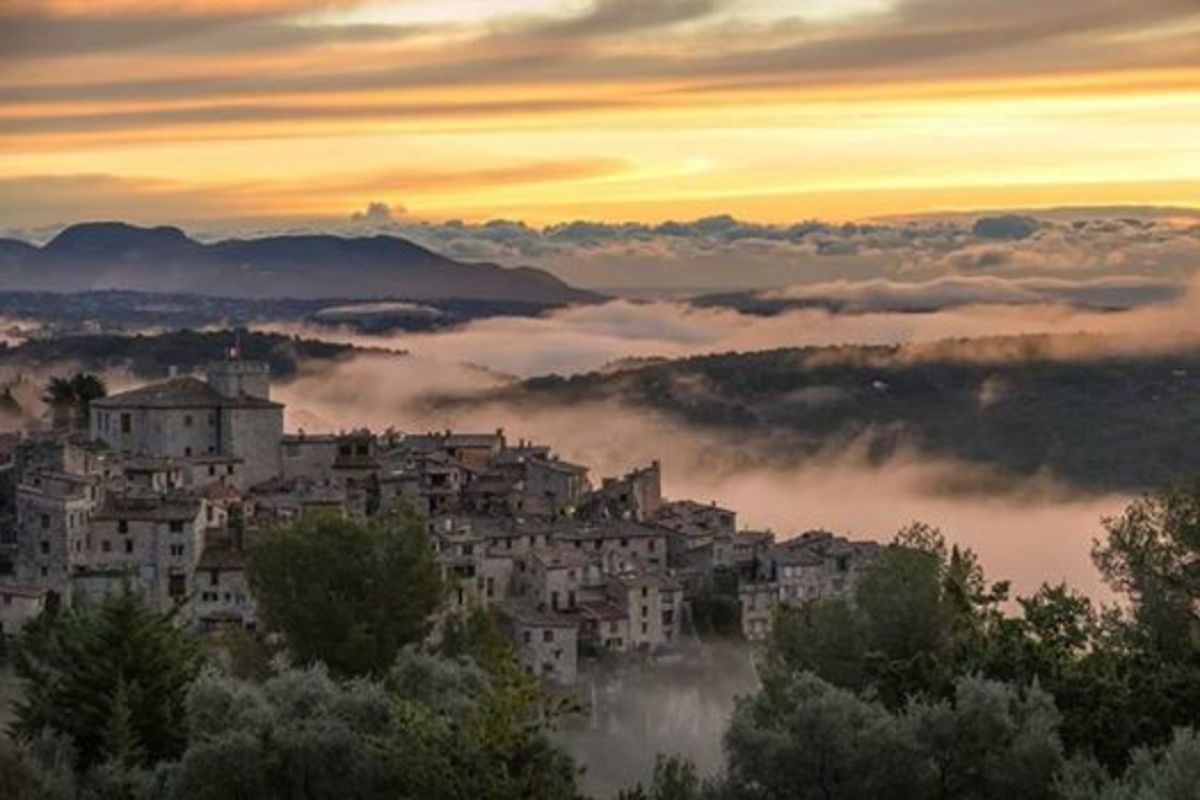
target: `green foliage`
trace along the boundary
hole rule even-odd
[[[1141,644],[1152,651],[1175,660],[1195,657],[1200,648],[1200,551],[1200,477],[1190,482],[1144,496],[1130,505],[1120,517],[1104,520],[1108,540],[1095,544],[1094,559],[1105,578],[1114,589],[1127,595],[1133,603],[1136,628],[1133,632],[1144,639]]]
[[[319,667],[302,670],[287,670],[258,687],[208,671],[197,682],[188,700],[188,717],[193,731],[191,743],[175,769],[173,796],[184,800],[316,800],[320,798],[390,798],[390,779],[381,750],[374,743],[392,730],[393,703],[378,684],[359,681],[337,684]]]
[[[123,763],[147,763],[177,755],[186,744],[184,706],[187,690],[200,665],[196,646],[172,618],[151,610],[135,592],[125,587],[106,598],[94,611],[66,612],[40,620],[26,630],[20,643],[15,670],[23,681],[25,698],[17,707],[17,732],[27,739],[46,729],[70,738],[78,752],[79,764],[83,769],[113,758]]]
[[[1002,620],[998,607],[1006,596],[1007,586],[1001,583],[987,590],[982,571],[972,552],[946,546],[940,531],[917,523],[899,532],[892,546],[883,550],[860,578],[852,598],[839,598],[794,609],[781,609],[774,620],[768,644],[769,663],[785,670],[807,669],[840,686],[858,690],[871,686],[890,708],[898,708],[912,695],[928,693],[947,697],[957,677],[977,671],[985,651],[983,645]]]
[[[1007,616],[999,609],[1008,592],[1005,583],[989,587],[972,553],[947,547],[938,532],[920,524],[904,530],[864,573],[852,599],[832,600],[797,609],[780,610],[771,629],[766,660],[769,673],[808,670],[845,689],[874,693],[890,710],[900,709],[912,697],[947,699],[960,677],[975,674],[1020,685],[1038,685],[1054,697],[1062,717],[1058,732],[1068,752],[1096,759],[1109,770],[1121,770],[1136,749],[1166,744],[1173,728],[1200,726],[1200,572],[1200,485],[1198,481],[1136,500],[1121,517],[1104,521],[1107,537],[1095,547],[1095,560],[1110,584],[1128,598],[1127,610],[1096,611],[1089,600],[1064,586],[1045,586],[1031,596],[1017,599],[1020,616]]]
[[[0,736],[0,797],[18,800],[73,800],[77,795],[77,785],[74,770],[76,755],[72,747],[64,739],[44,731],[29,741],[24,742]]]
[[[851,800],[874,798],[983,800],[1009,798],[1052,798],[1055,779],[1062,765],[1062,751],[1055,732],[1057,717],[1051,698],[1037,689],[1020,691],[1004,684],[969,678],[958,680],[950,700],[914,700],[898,711],[890,712],[882,703],[833,686],[807,672],[773,676],[758,695],[740,702],[725,739],[730,761],[725,796],[763,800],[813,798]]]
[[[632,369],[530,379],[506,394],[506,398],[553,405],[607,398],[658,411],[701,429],[729,433],[738,441],[761,440],[769,457],[785,465],[838,450],[852,440],[878,462],[908,451],[985,466],[988,476],[973,470],[960,473],[961,489],[979,489],[979,481],[1010,486],[1012,479],[1050,473],[1072,484],[1092,489],[1139,491],[1200,469],[1200,403],[1200,352],[1066,360],[1055,356],[1062,344],[1086,350],[1097,344],[1089,337],[1025,336],[939,342],[924,348],[921,359],[909,358],[908,345],[809,347],[707,355],[640,365]],[[796,403],[797,395],[815,390],[838,399],[818,406]],[[980,403],[981,392],[996,386],[1004,388],[991,403]]]
[[[267,531],[252,545],[248,574],[262,614],[269,626],[282,632],[293,655],[302,664],[324,663],[336,676],[381,675],[392,665],[401,647],[424,639],[430,628],[430,618],[442,599],[442,581],[422,520],[411,511],[401,510],[362,522],[329,515],[308,515],[288,526]]]
[[[86,427],[90,403],[107,395],[107,387],[103,379],[95,374],[86,372],[78,372],[69,377],[52,377],[48,383],[42,398],[54,413],[56,424],[73,426],[78,428]]]
[[[321,667],[284,671],[259,686],[209,672],[197,682],[188,703],[193,742],[175,769],[171,796],[185,800],[323,800],[327,798],[445,800],[488,798],[575,798],[575,771],[569,759],[550,742],[532,695],[514,694],[511,688],[474,664],[406,650],[384,681],[357,679],[338,684]]]

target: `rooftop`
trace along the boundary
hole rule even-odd
[[[108,409],[132,408],[149,409],[191,408],[212,409],[223,407],[250,408],[282,408],[281,404],[265,399],[244,395],[234,398],[226,397],[204,381],[189,375],[147,385],[99,399],[91,403],[94,407]]]

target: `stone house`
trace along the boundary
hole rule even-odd
[[[518,660],[530,674],[561,685],[573,685],[578,674],[578,621],[567,615],[541,611],[523,601],[510,601],[497,605],[501,620],[515,646]]]
[[[173,378],[93,401],[90,411],[91,438],[106,444],[114,452],[131,455],[187,459],[197,456],[224,455],[242,459],[248,486],[279,475],[282,470],[280,457],[283,428],[283,406],[269,400],[269,376],[265,363],[226,361],[210,365],[206,381],[190,376]]]
[[[8,584],[0,584],[0,637],[12,637],[18,635],[26,625],[35,619],[46,609],[50,592],[43,587]]]

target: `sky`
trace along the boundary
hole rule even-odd
[[[651,222],[725,214],[769,224],[816,218],[837,221],[940,210],[1114,204],[1200,207],[1200,0],[510,0],[0,0],[0,227],[46,226],[82,219],[119,218],[142,223],[286,222],[340,220],[386,205],[390,216],[415,221],[516,219],[543,226],[574,219]]]

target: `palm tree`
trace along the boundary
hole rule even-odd
[[[79,372],[70,377],[52,377],[48,384],[42,398],[51,410],[53,426],[57,429],[68,429],[79,430],[86,427],[90,405],[93,401],[107,395],[107,388],[103,379],[93,373]]]

